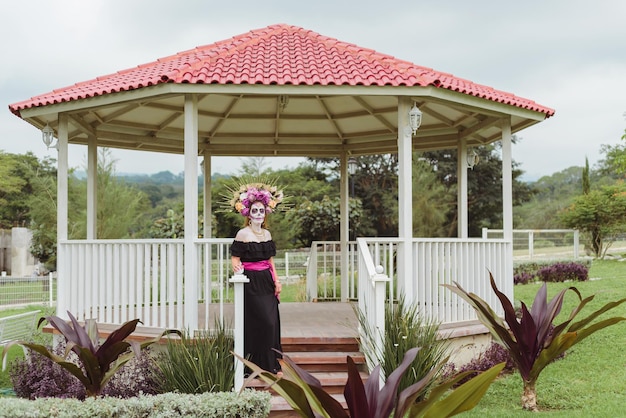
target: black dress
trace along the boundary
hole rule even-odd
[[[275,285],[270,269],[257,271],[245,269],[244,273],[251,282],[244,284],[244,357],[248,359],[265,370],[276,373],[281,369],[277,359],[281,357],[274,349],[282,352],[280,328],[280,320],[278,306],[279,302],[275,294]],[[234,241],[231,247],[231,255],[240,258],[242,262],[254,262],[267,260],[276,255],[276,247],[274,241],[258,242],[248,242]]]

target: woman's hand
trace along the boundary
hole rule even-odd
[[[278,296],[279,296],[282,290],[282,285],[280,281],[276,281],[278,282],[275,282],[275,295]]]

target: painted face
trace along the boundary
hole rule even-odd
[[[256,202],[251,205],[249,218],[250,217],[251,222],[258,225],[262,225],[265,218],[265,207],[262,203],[258,202]]]

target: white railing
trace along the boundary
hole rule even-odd
[[[511,243],[504,240],[464,239],[414,239],[412,251],[413,263],[413,295],[406,295],[408,300],[418,304],[421,313],[434,318],[443,323],[468,321],[477,319],[475,312],[469,305],[455,294],[441,285],[457,283],[466,290],[475,293],[486,301],[497,313],[502,314],[499,301],[490,286],[489,273],[491,272],[498,288],[511,299],[513,298],[513,269],[510,255]]]
[[[99,322],[119,324],[135,318],[140,318],[145,326],[153,327],[184,328],[185,321],[184,304],[184,240],[73,240],[60,243],[63,278],[59,276],[58,309],[62,315],[68,310],[79,319],[96,318]],[[397,238],[365,238],[356,243],[349,243],[348,272],[348,300],[361,299],[362,280],[376,273],[372,266],[381,266],[388,279],[386,298],[393,300],[408,288],[410,293],[404,295],[407,300],[418,304],[422,313],[433,316],[443,323],[476,319],[474,311],[440,284],[457,282],[467,290],[478,294],[494,306],[499,306],[489,284],[489,271],[491,271],[500,290],[512,298],[512,285],[511,244],[500,239],[413,239],[411,252],[413,276],[405,283],[398,277],[397,260],[398,247],[404,244]],[[229,282],[230,264],[229,248],[232,238],[218,239],[200,239],[195,242],[198,270],[197,289],[199,323],[210,329],[217,320],[232,319],[233,287]],[[335,300],[341,299],[341,258],[337,242],[316,242],[311,250],[307,276],[308,295]],[[361,265],[366,249],[372,262],[367,265]]]
[[[387,295],[392,300],[399,298],[401,292],[412,289],[412,293],[404,295],[406,299],[419,304],[421,312],[435,317],[444,323],[476,319],[473,310],[440,284],[457,282],[464,288],[480,295],[495,306],[499,306],[489,282],[489,271],[493,274],[499,289],[512,298],[513,285],[510,258],[511,244],[501,239],[460,239],[416,238],[412,239],[411,254],[413,274],[411,286],[403,286],[398,279],[397,261],[398,247],[403,242],[398,238],[365,238],[363,243],[370,253],[373,265],[381,265],[389,279]],[[315,242],[312,247],[307,273],[307,293],[310,300],[337,300],[341,290],[339,242]],[[361,265],[357,266],[354,253],[356,246],[350,243],[348,287],[350,300],[357,300],[357,282],[353,280],[361,270]]]
[[[406,301],[418,304],[420,313],[434,318],[443,323],[468,321],[477,319],[474,310],[461,299],[441,285],[457,283],[466,290],[476,293],[483,298],[495,309],[501,305],[490,286],[489,272],[491,272],[498,288],[511,299],[513,295],[512,263],[510,258],[511,244],[503,240],[465,239],[413,239],[411,252],[413,277],[404,279],[413,281],[408,286],[397,277],[397,247],[402,244],[399,238],[366,238],[359,247],[359,260],[362,256],[361,252],[367,248],[374,265],[381,265],[389,278],[387,297],[391,300],[399,298],[403,292]],[[367,279],[372,272],[362,272],[362,267],[359,261],[359,284],[361,285],[363,278]],[[406,289],[412,289],[412,293],[406,294]]]
[[[376,354],[382,352],[383,340],[385,333],[385,314],[386,286],[390,281],[388,276],[383,273],[383,266],[375,264],[365,239],[357,238],[358,254],[358,270],[359,274],[358,293],[358,306],[359,312],[363,317],[366,322],[367,330],[361,329],[361,341],[367,345],[366,354],[369,370],[372,370],[375,365],[377,358],[381,358]]]
[[[164,328],[184,328],[185,321],[184,304],[184,239],[147,239],[143,240],[71,240],[60,243],[59,248],[59,271],[63,272],[59,282],[59,314],[64,315],[67,310],[79,319],[94,318],[100,322],[120,324],[131,319],[140,318],[144,326]],[[233,322],[233,285],[229,282],[230,266],[230,248],[233,238],[196,239],[195,247],[198,272],[196,293],[198,300],[198,320],[207,328],[211,328],[217,321],[224,325],[224,319]],[[276,260],[279,274],[287,273],[289,266],[287,256],[285,260]],[[297,261],[301,254],[295,254],[292,258]],[[226,326],[231,327],[231,323],[227,321]]]
[[[72,240],[59,243],[60,263],[64,263],[58,270],[64,273],[59,278],[59,302],[58,309],[63,316],[67,310],[80,320],[95,318],[98,322],[119,324],[138,317],[146,327],[170,327],[183,328],[184,321],[183,308],[183,285],[184,281],[183,268],[183,240],[171,239],[169,240]]]
[[[341,289],[341,249],[340,242],[336,241],[314,241],[311,246],[309,257],[307,264],[306,282],[307,286],[307,299],[313,301],[317,300],[334,301],[342,300]],[[357,300],[357,285],[358,279],[356,273],[356,266],[357,262],[356,251],[356,242],[348,242],[348,300]]]

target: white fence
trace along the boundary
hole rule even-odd
[[[0,309],[20,307],[31,305],[42,305],[53,306],[56,301],[56,280],[52,274],[44,276],[20,277],[4,276],[0,276]]]
[[[523,229],[513,230],[513,256],[515,260],[559,259],[575,259],[579,258],[581,248],[580,245],[580,235],[578,230],[570,229],[543,229],[539,230]],[[493,229],[483,228],[482,235],[483,239],[494,238],[503,238],[503,231],[500,229]]]

